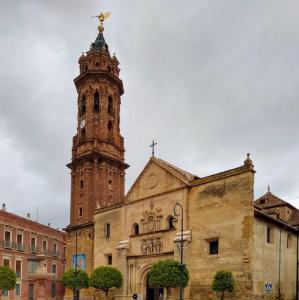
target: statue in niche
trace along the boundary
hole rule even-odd
[[[150,216],[148,219],[147,226],[148,224],[148,231],[155,231],[156,227],[156,221],[154,217],[155,216]]]
[[[155,239],[155,251],[156,253],[160,253],[162,250],[162,242],[160,238],[156,238],[158,239]]]
[[[154,252],[154,244],[153,239],[150,239],[148,243],[148,250],[149,254],[155,253]]]
[[[147,254],[147,244],[145,240],[143,240],[141,246],[141,250],[142,254]]]

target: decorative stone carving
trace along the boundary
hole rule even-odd
[[[127,253],[129,250],[129,240],[122,240],[124,241],[119,241],[116,247],[117,252],[118,256],[121,256],[123,254],[127,254]]]
[[[159,181],[159,177],[155,173],[151,173],[147,178],[146,180],[146,184],[148,189],[153,189],[158,185]]]
[[[141,242],[141,253],[144,255],[148,255],[152,254],[161,253],[162,251],[162,241],[161,237],[150,237],[152,238],[144,239]]]

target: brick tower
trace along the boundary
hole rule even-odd
[[[106,16],[102,14],[99,17],[100,21],[99,32],[95,42],[91,44],[90,50],[79,58],[80,75],[74,79],[78,95],[77,133],[73,138],[72,153],[72,161],[67,165],[71,170],[71,196],[70,223],[66,229],[68,235],[67,254],[67,268],[74,266],[77,240],[77,264],[85,264],[85,270],[90,274],[94,269],[93,263],[94,225],[93,218],[97,210],[120,205],[124,197],[124,190],[125,168],[129,167],[124,163],[124,140],[120,133],[120,112],[121,96],[124,92],[122,82],[119,78],[119,63],[115,55],[111,56],[103,35],[103,22]],[[91,295],[88,291],[82,291],[88,299]]]

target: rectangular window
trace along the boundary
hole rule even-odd
[[[52,268],[52,273],[56,273],[57,268],[55,263],[54,265],[53,263]]]
[[[4,297],[8,297],[9,293],[8,294],[8,290],[4,290],[2,296]]]
[[[20,260],[16,260],[16,276],[17,278],[21,278],[21,266],[22,262]]]
[[[20,289],[21,287],[19,283],[17,283],[15,287],[15,296],[20,296],[21,294],[21,290]]]
[[[288,234],[287,237],[287,248],[291,248],[292,240],[291,234]]]
[[[35,273],[37,268],[38,262],[37,260],[29,259],[28,261],[29,265],[28,270],[29,268],[29,273]]]
[[[219,241],[217,240],[213,240],[209,242],[209,253],[210,255],[214,255],[218,254],[219,248]]]
[[[111,227],[109,223],[106,223],[104,226],[104,236],[107,238],[109,238],[111,233]]]
[[[23,235],[19,233],[17,235],[17,243],[16,247],[17,245],[17,250],[23,250]]]
[[[31,252],[36,253],[37,252],[36,243],[36,238],[35,237],[31,237],[31,241],[30,244],[31,248]]]
[[[268,225],[267,228],[267,243],[274,243],[274,231],[273,227],[272,227]]]
[[[4,258],[3,261],[3,266],[10,267],[10,260],[6,258]]]
[[[11,246],[11,232],[9,231],[5,231],[5,235],[4,246],[6,248],[11,248],[12,244]]]
[[[56,285],[57,284],[53,283],[51,285],[51,297],[55,297],[56,295]]]
[[[43,243],[43,250],[45,251],[47,248],[47,241],[44,240]]]
[[[108,255],[107,256],[107,263],[108,265],[112,265],[112,255],[110,254]]]

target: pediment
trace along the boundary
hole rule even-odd
[[[127,194],[125,198],[125,202],[130,202],[149,197],[153,196],[188,186],[190,181],[194,179],[195,176],[179,169],[169,164],[164,161],[157,158],[152,157],[147,164],[136,180]]]

